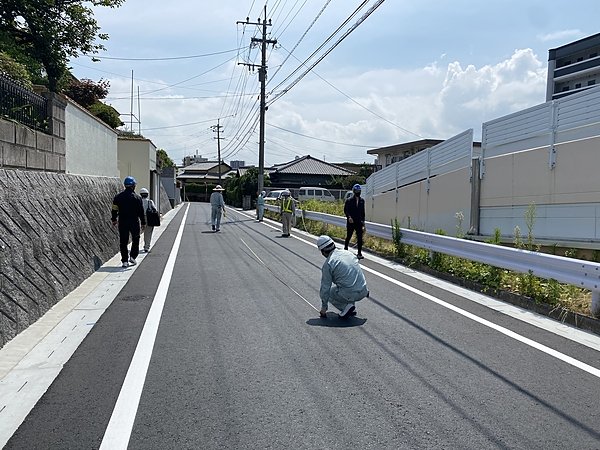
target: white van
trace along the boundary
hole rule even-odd
[[[298,192],[298,201],[317,200],[329,202],[335,202],[336,200],[329,190],[324,188],[318,187],[301,187]]]

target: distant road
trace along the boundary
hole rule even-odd
[[[210,231],[210,207],[204,203],[185,204],[55,380],[4,448],[9,449],[93,449],[102,448],[170,449],[600,449],[600,338],[510,306],[487,307],[485,297],[370,257],[362,261],[372,297],[357,304],[357,317],[343,322],[331,311],[327,320],[318,319],[320,270],[324,260],[314,245],[315,238],[296,231],[291,238],[281,238],[281,227],[273,222],[256,223],[252,211],[245,213],[229,209],[220,234]],[[144,367],[144,350],[150,364]]]

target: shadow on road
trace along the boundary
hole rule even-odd
[[[352,317],[347,319],[340,319],[337,314],[332,312],[327,312],[327,318],[313,318],[309,319],[306,323],[311,326],[332,327],[337,327],[341,328],[362,326],[368,320],[365,318]]]

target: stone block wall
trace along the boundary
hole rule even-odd
[[[65,172],[66,164],[66,149],[64,137],[46,134],[29,128],[16,122],[0,119],[0,168],[20,168],[30,170],[53,172]]]
[[[24,170],[0,169],[0,347],[29,326],[88,277],[104,263],[118,252],[118,233],[111,225],[110,219],[112,199],[123,188],[118,178],[82,176]]]

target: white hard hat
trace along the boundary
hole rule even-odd
[[[263,197],[266,196],[266,191],[263,190],[261,193],[261,194]]]
[[[289,196],[291,195],[290,191],[286,189],[286,190],[283,191],[281,195],[285,196]]]
[[[140,190],[140,194],[149,194],[149,191],[145,188],[141,188]]]
[[[216,187],[212,190],[217,191],[222,191],[224,190],[221,185],[216,185]]]
[[[326,235],[321,235],[317,240],[317,246],[319,250],[327,250],[327,249],[335,247],[335,243],[332,238]]]

